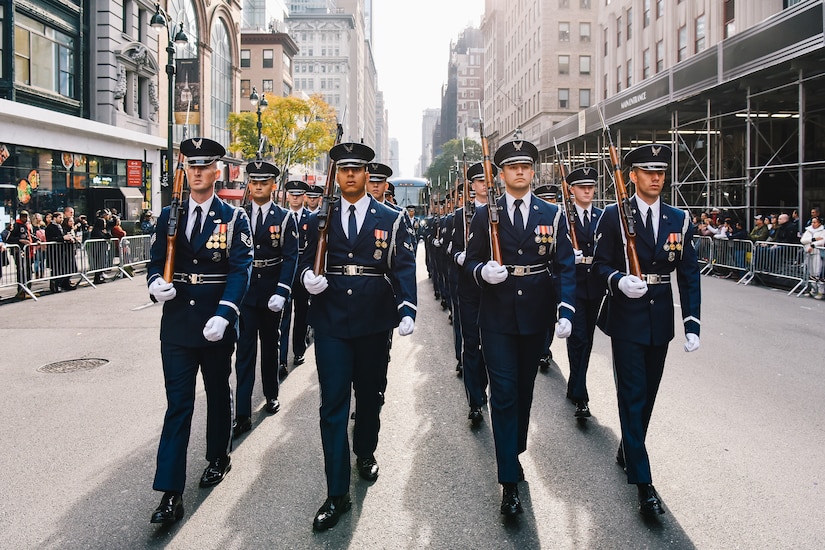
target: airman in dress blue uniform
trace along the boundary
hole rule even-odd
[[[553,327],[549,327],[547,333],[544,344],[542,354],[539,360],[539,370],[544,373],[548,372],[551,364],[553,360],[553,356],[551,348],[553,342],[554,332]],[[533,189],[533,194],[539,198],[551,204],[557,204],[559,192],[559,188],[555,185],[546,184],[537,187]],[[553,286],[556,291],[558,297],[559,288],[558,279],[554,275],[553,280]]]
[[[575,228],[576,238],[579,249],[574,251],[576,255],[576,293],[575,312],[571,336],[567,340],[567,350],[570,369],[566,397],[576,405],[574,416],[580,419],[585,419],[591,416],[586,382],[586,378],[599,308],[605,291],[603,280],[593,273],[593,253],[595,245],[595,227],[603,211],[593,206],[597,172],[595,168],[583,167],[571,171],[566,178],[573,198],[575,210]]]
[[[518,140],[503,144],[493,156],[505,186],[505,193],[495,204],[477,209],[470,226],[465,267],[481,289],[479,324],[483,351],[489,376],[491,417],[498,469],[498,481],[504,486],[500,512],[510,517],[522,513],[522,506],[518,492],[518,482],[524,478],[518,455],[526,450],[530,411],[539,361],[548,328],[558,320],[556,335],[563,339],[570,335],[575,299],[575,273],[574,254],[560,210],[556,206],[535,198],[530,189],[538,154],[536,147],[528,141]],[[491,258],[488,215],[490,207],[499,209],[499,237],[503,266]],[[556,274],[560,282],[559,305],[552,285],[552,274]]]
[[[299,278],[312,297],[308,319],[315,330],[315,350],[321,396],[320,424],[327,482],[327,499],[314,518],[313,526],[317,531],[331,528],[351,506],[349,491],[351,467],[350,450],[347,431],[350,400],[354,388],[357,412],[353,433],[353,449],[359,476],[373,482],[378,476],[378,465],[375,459],[380,423],[381,394],[387,375],[387,345],[389,332],[397,325],[400,336],[412,334],[416,309],[415,261],[411,246],[405,237],[402,218],[405,214],[382,205],[364,191],[369,174],[366,166],[375,154],[370,147],[356,143],[342,143],[330,149],[330,158],[337,163],[336,180],[341,189],[341,199],[332,204],[327,221],[325,273],[317,274],[312,271],[318,242],[318,216],[311,216],[308,246],[299,269]]]
[[[253,255],[249,221],[245,212],[224,202],[214,194],[215,181],[220,177],[220,160],[226,151],[219,143],[203,138],[193,138],[181,142],[180,150],[187,159],[186,172],[190,195],[182,204],[177,230],[173,282],[162,278],[166,256],[170,207],[165,207],[158,218],[157,230],[152,236],[147,275],[149,290],[153,300],[164,302],[160,329],[161,351],[167,399],[167,408],[157,456],[157,466],[153,488],[164,493],[161,503],[152,515],[151,523],[174,522],[183,516],[182,494],[185,483],[187,449],[194,406],[197,371],[201,370],[207,397],[207,459],[209,463],[200,480],[200,487],[210,487],[220,483],[231,467],[232,398],[230,385],[231,357],[236,344],[241,301],[248,287]]]
[[[255,379],[255,369],[259,339],[261,346],[261,384],[266,401],[265,410],[274,415],[280,408],[279,397],[278,354],[279,328],[283,308],[290,296],[298,258],[298,234],[294,219],[285,210],[272,201],[272,191],[280,170],[271,163],[257,160],[246,165],[251,202],[245,209],[252,223],[254,255],[250,285],[241,305],[240,332],[236,357],[237,393],[236,415],[233,427],[233,437],[237,437],[251,429],[252,396]]]
[[[287,373],[287,365],[290,337],[290,326],[292,326],[292,332],[293,366],[297,367],[305,362],[305,354],[308,344],[307,340],[308,330],[307,315],[309,304],[309,296],[297,280],[292,284],[292,296],[287,302],[283,310],[280,328],[280,375],[284,377]],[[308,184],[299,180],[291,180],[285,183],[285,189],[287,194],[288,212],[296,224],[298,233],[298,263],[300,263],[307,244],[310,211],[303,206],[305,195],[310,188]],[[294,321],[291,317],[294,309]]]
[[[464,205],[455,211],[455,220],[451,243],[451,254],[457,268],[458,279],[456,288],[458,301],[457,316],[459,320],[462,343],[461,348],[461,360],[465,390],[470,410],[468,416],[473,426],[478,426],[483,419],[482,409],[487,402],[487,391],[488,378],[481,346],[478,324],[478,317],[480,297],[480,289],[467,271],[462,268],[466,261],[466,237],[470,233],[465,230],[467,216]],[[467,171],[467,181],[471,183],[470,219],[477,209],[487,205],[487,192],[482,163],[477,163],[470,166]],[[497,176],[497,168],[493,165],[493,177]]]
[[[637,485],[640,510],[644,515],[653,516],[664,513],[663,503],[653,486],[649,459],[645,444],[647,431],[664,366],[669,343],[674,337],[674,310],[671,275],[675,270],[686,337],[685,351],[691,352],[699,349],[700,313],[700,275],[692,240],[695,229],[686,213],[663,203],[660,198],[672,152],[667,145],[653,143],[631,150],[623,159],[635,188],[635,194],[630,200],[636,231],[635,242],[642,278],[629,274],[626,243],[617,205],[609,205],[598,222],[593,269],[606,282],[608,291],[598,317],[598,327],[611,338],[622,439],[616,459],[626,470],[628,483]]]

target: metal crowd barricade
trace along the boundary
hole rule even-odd
[[[24,246],[23,255],[32,256],[31,252],[38,252],[43,265],[36,279],[30,278],[26,285],[30,290],[33,281],[62,281],[75,276],[86,279],[81,270],[82,262],[78,261],[80,259],[77,252],[79,248],[75,242],[42,242]]]
[[[793,294],[801,286],[807,286],[808,274],[807,263],[804,257],[805,253],[803,245],[760,241],[754,244],[752,261],[753,265],[752,273],[754,277],[766,276],[787,279],[796,282],[795,286],[789,291],[788,295]]]
[[[711,237],[694,235],[693,240],[693,244],[696,251],[698,263],[700,264],[704,264],[700,271],[701,274],[709,273],[713,267],[712,262],[713,264],[713,240]]]
[[[116,243],[109,239],[88,239],[83,244],[83,250],[82,261],[84,265],[81,268],[86,275],[100,273],[101,275],[109,270],[116,269],[115,262],[114,264]],[[94,284],[86,278],[90,285],[94,287]]]
[[[118,267],[125,276],[131,279],[134,267],[148,263],[150,257],[151,239],[151,235],[137,235],[124,237],[120,239],[120,260]]]
[[[0,288],[17,288],[19,292],[24,292],[32,298],[37,299],[35,295],[28,286],[29,278],[32,269],[31,262],[28,257],[28,251],[21,250],[20,246],[15,244],[5,244],[5,252],[0,252],[3,256],[2,265],[0,265]]]
[[[713,239],[712,252],[712,269],[721,268],[733,271],[734,270],[743,272],[736,283],[748,283],[752,278],[753,243],[749,240],[743,240],[735,239],[731,240],[725,239]]]

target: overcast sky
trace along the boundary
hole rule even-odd
[[[415,167],[421,154],[421,128],[423,111],[428,108],[441,108],[441,86],[446,84],[450,45],[467,26],[479,27],[484,8],[484,0],[373,0],[373,53],[377,68],[379,89],[383,91],[389,119],[389,137],[398,139],[400,175],[410,177],[415,175]]]

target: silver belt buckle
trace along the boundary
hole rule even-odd
[[[361,274],[360,273],[359,266],[355,265],[345,265],[344,268],[344,274],[349,276],[353,276]]]
[[[650,284],[659,284],[663,281],[661,275],[657,274],[649,274],[645,277],[647,277],[647,283]]]
[[[581,263],[584,264],[589,265],[587,264],[592,264],[593,260],[593,259],[592,255],[591,257],[583,257]]]
[[[524,276],[526,272],[526,268],[523,266],[514,266],[513,275],[518,276]]]
[[[192,284],[201,284],[203,280],[203,278],[201,274],[189,274],[189,283]]]

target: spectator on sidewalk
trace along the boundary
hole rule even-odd
[[[754,227],[749,234],[748,237],[751,241],[755,243],[758,241],[766,241],[769,235],[769,231],[764,219],[762,215],[757,214],[754,218]]]
[[[820,217],[813,217],[810,226],[806,228],[800,242],[805,245],[806,257],[809,273],[809,278],[812,286],[811,295],[818,299],[822,299],[825,288],[825,282],[823,282],[823,265],[825,265],[825,228]]]

